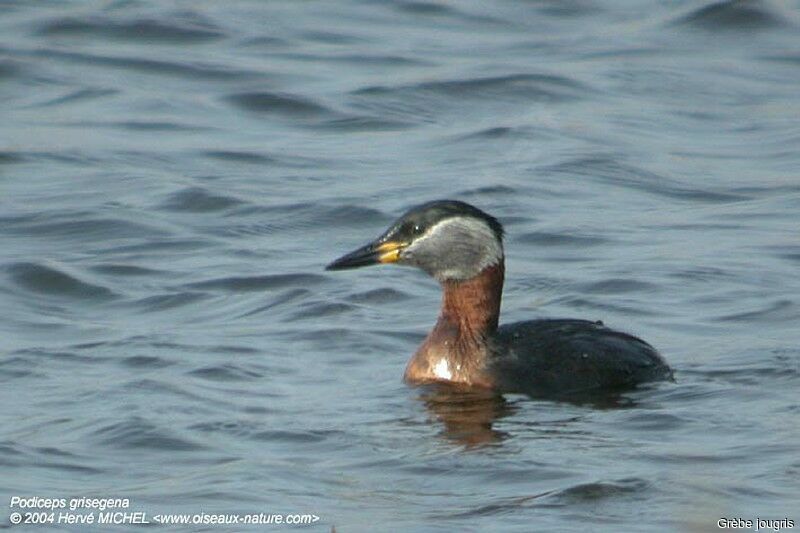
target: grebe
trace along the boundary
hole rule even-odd
[[[607,328],[603,323],[577,319],[541,319],[498,326],[504,275],[503,227],[497,219],[464,201],[440,200],[414,207],[402,216],[374,241],[330,263],[325,270],[342,270],[384,263],[394,263],[418,267],[436,279],[443,289],[441,313],[434,327],[407,365],[404,378],[409,384],[444,383],[540,396],[552,396],[631,388],[641,383],[672,378],[672,372],[660,354],[650,345],[637,337]]]

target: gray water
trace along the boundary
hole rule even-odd
[[[310,526],[189,526],[185,530],[436,531],[716,531],[719,518],[800,520],[800,345],[800,5],[796,2],[619,0],[258,2],[26,1],[0,2],[0,474],[0,526],[22,530],[141,531],[143,526],[9,526],[11,496],[130,498],[130,511],[158,513],[298,513],[321,517]],[[502,321],[551,316],[597,319],[654,343],[675,369],[676,383],[655,384],[602,402],[566,403],[509,395],[501,402],[409,389],[401,380],[404,365],[438,315],[439,287],[419,272],[394,266],[328,274],[324,264],[373,238],[409,206],[443,196],[469,201],[497,216],[507,226],[507,278]]]

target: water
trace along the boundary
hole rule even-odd
[[[0,6],[0,314],[0,399],[0,519],[9,526],[11,496],[126,498],[145,513],[309,513],[321,517],[315,525],[265,528],[351,531],[716,530],[718,518],[799,520],[800,302],[800,7],[794,2],[541,0],[525,2],[279,2],[5,1]],[[654,343],[676,369],[677,383],[655,385],[602,402],[571,404],[508,396],[504,401],[448,396],[407,388],[400,380],[406,361],[437,316],[437,285],[414,270],[388,267],[341,273],[323,272],[325,263],[376,236],[410,205],[441,197],[463,198],[498,216],[507,227],[507,279],[502,321],[540,316],[596,318]],[[52,530],[107,531],[109,526],[51,525]],[[141,531],[141,525],[118,525],[112,531]],[[211,525],[190,530],[238,530]]]

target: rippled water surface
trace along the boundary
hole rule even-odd
[[[0,2],[0,399],[0,528],[8,524],[10,496],[130,498],[132,510],[156,513],[314,513],[319,523],[290,529],[353,531],[715,530],[719,517],[800,519],[800,235],[800,7],[796,2],[548,0],[482,2],[374,1],[324,2],[159,2],[127,1],[35,2]],[[507,395],[504,401],[410,389],[400,381],[405,363],[437,316],[438,286],[416,270],[387,267],[340,273],[324,272],[325,263],[372,238],[410,205],[441,197],[465,199],[498,216],[507,228],[507,275],[503,321],[545,316],[597,319],[650,340],[674,366],[677,380],[596,402],[566,404]],[[69,531],[105,531],[101,526],[50,526]]]

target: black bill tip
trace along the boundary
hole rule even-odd
[[[379,253],[372,244],[368,244],[335,260],[326,266],[325,270],[332,271],[352,269],[377,264],[379,263]]]
[[[389,241],[378,244],[374,242],[368,244],[337,259],[326,266],[325,270],[332,271],[359,268],[361,267],[385,263],[394,263],[399,260],[400,252],[403,246],[401,243]]]

